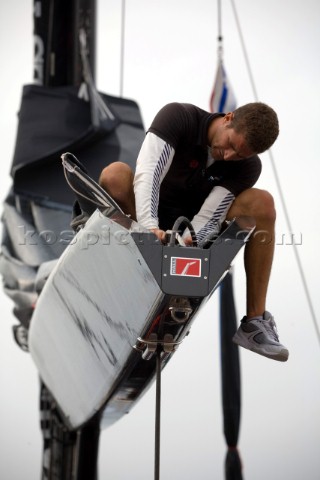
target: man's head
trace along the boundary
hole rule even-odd
[[[236,109],[233,113],[233,118],[229,124],[229,128],[233,128],[238,133],[243,135],[247,145],[251,149],[256,153],[262,153],[271,147],[277,138],[279,133],[279,124],[277,114],[272,108],[265,104],[260,102],[253,103],[249,103]]]
[[[240,160],[261,153],[270,148],[276,139],[279,133],[279,125],[277,116],[273,109],[265,104],[258,102],[254,103],[250,103],[238,108],[233,112],[229,112],[225,116],[214,119],[208,131],[208,138],[212,156],[216,160]]]

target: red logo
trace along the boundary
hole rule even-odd
[[[171,261],[170,274],[173,275],[199,277],[201,276],[201,259],[195,258],[171,257]]]

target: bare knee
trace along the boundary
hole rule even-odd
[[[255,193],[254,194],[255,203],[256,215],[264,218],[274,223],[276,219],[276,211],[273,197],[268,191],[264,190],[257,189],[253,189]]]
[[[128,195],[131,191],[133,187],[133,181],[134,175],[132,170],[130,166],[123,162],[114,162],[109,165],[103,169],[100,175],[99,179],[99,183],[101,187],[105,189],[108,193],[119,201],[126,199]]]
[[[123,162],[113,162],[102,170],[99,179],[99,183],[102,187],[107,189],[106,187],[113,185],[119,184],[124,182],[133,181],[133,174],[132,170],[130,166]]]
[[[269,192],[265,190],[255,188],[251,188],[244,191],[236,198],[229,212],[228,217],[232,216],[233,217],[242,215],[245,216],[250,216],[256,218],[263,218],[263,219],[271,222],[275,222],[276,218],[276,213],[273,196]]]

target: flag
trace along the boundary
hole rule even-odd
[[[223,65],[222,59],[219,59],[218,64],[215,80],[212,92],[210,99],[210,111],[213,113],[226,113],[234,111],[236,107],[236,99],[229,81],[228,80],[225,69]]]

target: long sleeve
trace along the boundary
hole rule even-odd
[[[191,222],[195,230],[199,246],[201,246],[206,238],[219,233],[222,224],[226,217],[229,209],[235,197],[230,191],[225,188],[220,186],[216,186],[212,190],[204,202],[199,212],[194,217]]]
[[[175,151],[172,146],[153,133],[148,132],[142,145],[138,156],[134,181],[134,187],[136,206],[137,221],[146,228],[150,229],[159,227],[158,215],[159,195],[161,182],[169,170]]]

